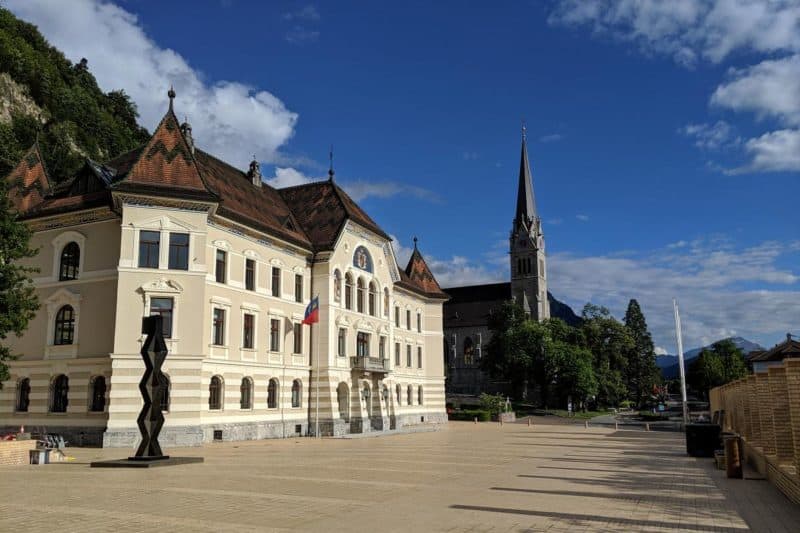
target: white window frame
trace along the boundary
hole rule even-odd
[[[68,283],[81,280],[84,271],[84,267],[86,248],[86,238],[83,234],[76,231],[69,230],[61,233],[52,239],[51,244],[53,248],[53,268],[50,280],[53,282],[64,283]],[[71,280],[59,281],[60,266],[61,254],[65,246],[71,242],[77,242],[80,252],[79,259],[78,272],[75,280]]]
[[[65,288],[61,288],[44,301],[47,311],[47,335],[44,350],[44,359],[58,359],[73,358],[77,357],[79,347],[80,321],[82,295],[72,292]],[[70,305],[73,309],[74,319],[73,340],[72,344],[54,345],[55,323],[56,315],[61,308],[66,305]]]

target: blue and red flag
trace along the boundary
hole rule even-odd
[[[312,299],[306,308],[304,318],[301,324],[311,324],[319,322],[319,301],[317,296]]]

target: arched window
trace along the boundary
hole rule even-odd
[[[168,375],[162,374],[163,382],[164,380],[160,402],[162,412],[169,412],[170,408],[171,392],[171,381]]]
[[[383,311],[384,317],[388,318],[389,316],[390,303],[389,292],[388,288],[385,288],[384,291]]]
[[[222,379],[218,376],[212,376],[209,387],[209,410],[218,410],[222,409],[222,404],[223,386]]]
[[[69,381],[68,377],[62,374],[56,377],[51,383],[50,400],[50,412],[59,413],[65,413],[68,406],[68,399]]]
[[[54,345],[73,345],[75,321],[75,315],[73,307],[69,305],[65,305],[59,309],[56,315],[54,332]]]
[[[418,403],[419,405],[423,405],[423,387],[420,385],[418,388]]]
[[[240,387],[240,409],[251,409],[252,407],[253,383],[250,377],[246,377],[242,379]]]
[[[29,406],[30,384],[30,378],[22,378],[17,382],[16,406],[15,408],[17,412],[27,412]]]
[[[353,279],[351,274],[347,273],[345,276],[345,308],[352,311],[352,305]]]
[[[466,336],[464,339],[463,349],[464,359],[464,365],[473,365],[474,344],[470,336]]]
[[[294,380],[292,386],[292,392],[291,407],[296,408],[301,407],[301,403],[302,385],[300,380]]]
[[[407,390],[407,405],[413,405],[413,387],[410,385],[408,385]]]
[[[335,302],[341,302],[342,282],[340,270],[336,269],[333,276],[334,283],[333,292]]]
[[[80,258],[80,246],[75,242],[70,242],[62,250],[60,259],[59,276],[59,281],[72,280],[77,279],[79,270]]]
[[[402,403],[402,389],[401,385],[397,384],[396,387],[396,399],[397,405],[401,405]]]
[[[369,286],[368,303],[368,310],[370,316],[376,316],[377,300],[377,288],[375,282],[370,282]]]
[[[91,397],[90,410],[93,412],[103,412],[105,409],[106,397],[106,380],[104,376],[97,376],[91,379],[90,385]]]
[[[364,312],[364,302],[365,284],[363,278],[359,278],[357,281],[357,310],[360,314]]]
[[[340,418],[344,420],[345,422],[349,422],[349,389],[346,383],[342,382],[337,386],[337,398],[339,414]]]
[[[273,378],[269,380],[268,389],[267,408],[278,408],[278,383],[277,379]]]

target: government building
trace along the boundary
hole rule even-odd
[[[174,91],[170,90],[169,108],[148,143],[102,164],[89,160],[76,175],[52,181],[35,144],[7,179],[11,204],[34,232],[31,245],[39,254],[23,263],[38,269],[33,281],[41,307],[22,338],[11,340],[11,351],[21,356],[10,364],[11,377],[0,390],[0,432],[20,429],[61,434],[73,445],[133,446],[140,436],[135,422],[143,403],[138,387],[144,367],[140,354],[143,316],[160,315],[169,352],[163,369],[170,385],[162,403],[166,421],[160,439],[163,445],[197,445],[214,440],[259,439],[313,434],[318,423],[322,435],[386,431],[413,425],[446,423],[442,350],[443,303],[447,298],[416,247],[405,269],[398,266],[389,236],[336,184],[332,168],[328,180],[277,190],[264,183],[256,160],[245,173],[196,147],[188,123],[179,124],[173,109]],[[319,296],[319,323],[302,326],[306,305],[313,296]]]
[[[573,326],[580,320],[567,305],[556,300],[548,293],[544,233],[536,205],[525,133],[523,129],[520,165],[517,183],[517,197],[513,221],[509,236],[510,282],[447,288],[443,291],[450,297],[444,306],[444,345],[447,379],[447,395],[455,399],[461,396],[476,396],[483,392],[490,393],[507,393],[506,383],[494,381],[481,367],[481,358],[491,335],[489,328],[489,316],[505,302],[513,300],[519,304],[532,319],[542,321],[553,316],[561,319]]]

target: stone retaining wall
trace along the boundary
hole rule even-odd
[[[20,440],[18,441],[0,441],[0,465],[21,465],[30,463],[29,451],[36,448],[36,440]]]

